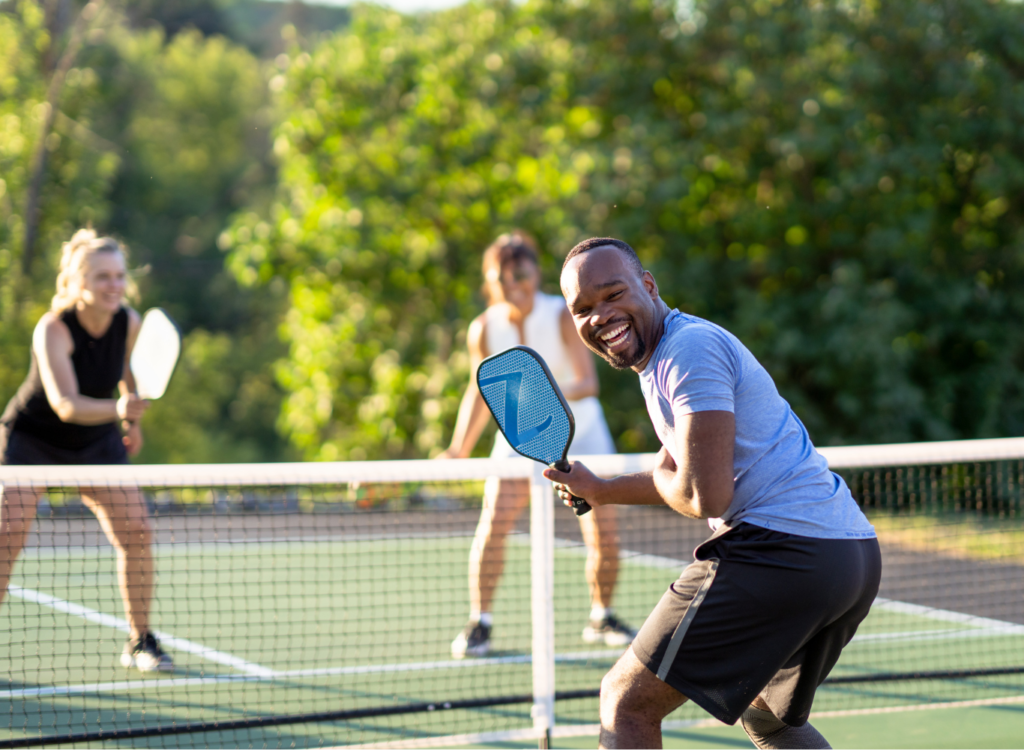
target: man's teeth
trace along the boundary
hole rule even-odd
[[[611,331],[600,336],[602,341],[609,342],[624,333],[629,328],[628,324],[624,324],[617,327]]]

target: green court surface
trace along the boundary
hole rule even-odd
[[[815,717],[812,722],[835,748],[1019,748],[1024,734],[1024,701],[1015,705],[1000,705],[969,708],[948,708],[900,713],[849,716]],[[702,748],[753,748],[752,744],[739,726],[705,726],[710,722],[697,722],[695,726],[664,728],[663,733],[664,747],[688,750]],[[598,736],[593,733],[554,737],[552,748],[596,748]],[[484,742],[474,746],[493,748],[535,748],[536,742]]]
[[[421,538],[220,542],[157,545],[158,588],[153,620],[179,667],[173,675],[127,674],[116,662],[123,642],[113,557],[108,548],[42,548],[20,559],[0,621],[0,718],[0,740],[69,732],[367,708],[531,693],[530,552],[525,534],[513,538],[495,613],[495,651],[488,659],[453,662],[448,647],[466,616],[466,562],[471,539],[463,536]],[[858,715],[821,719],[820,726],[837,747],[1018,747],[1024,735],[1024,702],[924,711],[907,709],[937,702],[1011,700],[1024,695],[1024,680],[1020,674],[971,678],[858,683],[822,687],[815,707],[817,712],[858,711]],[[881,601],[846,651],[834,676],[992,667],[1024,661],[1024,626],[900,602]],[[137,739],[96,745],[141,747],[236,746],[309,747],[476,734],[531,727],[528,703],[502,706]],[[582,644],[579,635],[588,606],[580,546],[565,543],[556,550],[557,690],[595,689],[619,651]],[[678,561],[637,554],[624,560],[617,611],[637,626],[681,568]],[[707,715],[690,705],[671,715],[666,747],[749,747],[741,729],[699,724]],[[595,698],[558,702],[558,725],[582,732],[598,720]],[[594,736],[556,737],[556,746],[581,747],[594,744]],[[484,735],[468,744],[487,745]]]

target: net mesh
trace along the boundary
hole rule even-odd
[[[127,673],[118,662],[128,627],[117,585],[117,556],[68,475],[45,494],[0,612],[0,744],[133,731],[133,746],[315,746],[426,741],[451,735],[525,737],[531,732],[531,543],[528,508],[511,527],[494,609],[493,651],[483,659],[453,660],[449,647],[468,615],[467,567],[487,478],[507,462],[431,462],[437,477],[402,480],[411,462],[367,464],[360,481],[335,481],[315,476],[318,467],[263,467],[244,478],[236,467],[172,467],[175,477],[143,486],[149,510],[156,575],[151,624],[177,666],[172,674]],[[1024,696],[1024,532],[1021,522],[1024,450],[1018,442],[1009,455],[955,458],[888,451],[884,458],[826,452],[877,528],[885,562],[879,600],[816,699],[815,712],[890,710],[941,702],[995,702]],[[561,728],[596,723],[599,680],[623,650],[582,641],[591,601],[585,580],[586,550],[578,521],[566,508],[555,509],[554,591],[556,715]],[[617,508],[620,569],[614,603],[619,617],[637,628],[709,532],[706,525],[658,507]],[[650,457],[589,459],[606,473],[644,465]],[[506,486],[526,492],[528,469],[504,474]],[[688,703],[669,720],[706,718]],[[18,468],[5,466],[0,476],[10,488]],[[213,483],[218,471],[235,479]]]
[[[454,661],[449,646],[467,620],[467,563],[485,481],[301,485],[290,482],[208,487],[175,478],[178,486],[145,488],[157,581],[151,616],[156,636],[175,663],[173,674],[128,672],[119,663],[128,628],[118,587],[117,554],[82,499],[107,493],[115,510],[123,488],[50,489],[39,502],[39,515],[16,566],[0,615],[0,717],[0,740],[132,732],[135,746],[255,746],[294,747],[377,742],[403,737],[529,728],[531,695],[530,545],[510,543],[496,616],[502,621],[490,659]],[[449,706],[505,699],[518,702],[462,709]],[[235,727],[208,731],[214,722]]]

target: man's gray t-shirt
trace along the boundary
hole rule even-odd
[[[730,523],[746,522],[760,527],[812,538],[858,539],[875,537],[874,529],[854,501],[844,480],[830,471],[825,459],[815,450],[804,426],[779,393],[771,377],[739,339],[711,322],[673,310],[665,319],[664,334],[640,378],[647,406],[658,436],[678,464],[675,421],[694,412],[718,410],[735,414],[734,497],[724,517],[711,520],[712,529]]]

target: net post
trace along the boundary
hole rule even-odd
[[[533,705],[531,713],[541,749],[550,747],[551,733],[554,727],[555,672],[554,631],[554,497],[551,483],[543,477],[544,465],[535,462],[531,476],[531,570]]]

